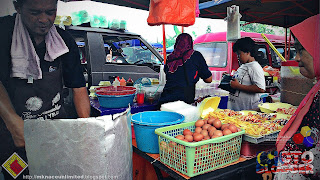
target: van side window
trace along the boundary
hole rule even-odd
[[[272,66],[278,68],[281,66],[281,59],[272,49],[271,47],[270,49],[272,61]],[[290,48],[290,55],[289,60],[294,60],[296,55],[296,53],[295,48]],[[276,47],[276,48],[280,54],[284,57],[285,57],[285,54],[284,47]]]
[[[103,37],[106,55],[106,63],[125,64],[161,64],[161,62],[143,43],[140,39],[133,38],[129,37],[111,36],[104,36],[103,34]]]
[[[226,42],[210,42],[208,43],[202,43],[196,44],[194,45],[194,49],[200,52],[203,56],[205,58],[206,62],[209,67],[226,67],[227,65],[227,50],[228,50]]]
[[[270,48],[271,55],[272,61],[272,65],[273,67],[280,68],[281,66],[281,58],[274,52],[272,48]],[[282,47],[276,47],[276,48],[280,54],[282,54],[285,58],[284,53],[284,48]]]
[[[257,58],[258,59],[256,59],[261,66],[263,67],[270,64],[269,63],[267,56],[267,50],[265,45],[258,45],[259,49],[258,47]]]

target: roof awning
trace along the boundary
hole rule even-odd
[[[283,27],[290,27],[301,22],[305,19],[314,15],[319,14],[319,0],[199,0],[200,17],[204,18],[217,19],[222,19],[226,17],[226,9],[232,5],[238,5],[240,8],[240,12],[242,15],[241,21],[245,21],[249,23],[259,23],[278,26]],[[94,0],[94,1],[106,3],[138,9],[147,10],[149,9],[150,0]]]

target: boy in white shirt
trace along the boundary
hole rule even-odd
[[[236,52],[238,57],[239,62],[241,65],[235,73],[234,78],[230,83],[232,88],[236,89],[236,93],[229,93],[228,108],[236,111],[254,109],[258,108],[258,104],[260,103],[260,99],[261,93],[264,93],[266,88],[265,83],[265,79],[263,70],[260,64],[255,60],[257,53],[257,48],[254,41],[248,37],[237,40],[233,47],[233,52]]]

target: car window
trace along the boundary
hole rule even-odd
[[[272,48],[270,48],[271,55],[272,59],[272,66],[275,67],[280,67],[281,65],[281,58],[274,52]],[[295,48],[290,48],[290,58],[288,59],[292,60],[295,59],[296,53]],[[280,47],[276,47],[277,51],[284,57],[285,57],[284,47],[282,46]]]
[[[145,46],[141,40],[137,38],[128,37],[110,36],[103,36],[104,44],[105,44],[106,58],[106,63],[127,64],[161,64],[161,62],[150,50],[147,46]]]
[[[211,67],[226,67],[227,63],[227,43],[225,42],[211,42],[207,43],[194,44],[194,49],[198,51],[202,54],[205,59],[208,66]]]
[[[258,50],[257,59],[256,59],[261,66],[263,67],[267,65],[269,65],[269,61],[267,55],[267,50],[265,45],[260,45],[262,44],[258,45]]]

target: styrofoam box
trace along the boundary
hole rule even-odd
[[[176,112],[185,116],[185,120],[182,122],[189,122],[198,120],[200,117],[200,112],[198,108],[198,107],[193,106],[186,103],[182,101],[174,101],[176,102],[171,102],[163,104],[162,104],[160,109],[161,111],[165,111]]]

